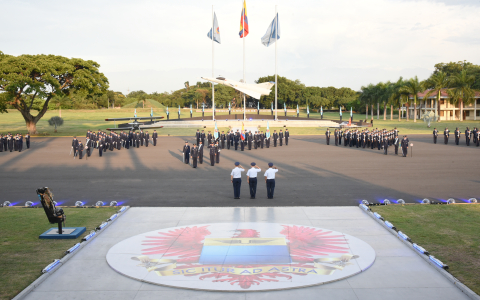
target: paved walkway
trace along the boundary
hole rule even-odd
[[[251,208],[247,207],[237,208],[208,207],[198,208],[148,208],[132,208],[78,253],[30,294],[25,299],[97,299],[184,299],[188,298],[203,299],[360,299],[436,299],[469,299],[449,281],[389,232],[369,217],[357,207],[293,207]],[[237,293],[196,291],[165,287],[141,282],[121,275],[108,266],[105,257],[111,247],[124,239],[142,233],[158,229],[186,225],[219,222],[260,222],[283,223],[313,226],[337,231],[352,235],[364,241],[373,247],[376,253],[376,260],[371,268],[357,275],[337,282],[316,286],[282,291]]]

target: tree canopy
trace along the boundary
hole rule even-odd
[[[25,120],[30,135],[36,133],[36,124],[46,113],[50,101],[56,96],[82,95],[87,98],[103,96],[108,88],[108,79],[98,70],[100,65],[94,61],[51,55],[26,55],[14,56],[2,54],[0,56],[0,91],[2,92],[1,103],[11,105],[21,113]],[[36,116],[32,115],[34,110],[38,112]]]

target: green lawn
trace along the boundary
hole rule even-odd
[[[395,205],[390,206],[381,206],[371,207],[373,211],[377,212],[387,220],[394,224],[397,229],[400,230],[410,237],[413,241],[426,249],[429,253],[448,265],[450,273],[475,292],[480,295],[480,282],[479,278],[480,270],[480,236],[479,231],[480,209],[480,205],[407,205],[403,206]]]
[[[53,116],[58,116],[61,112],[57,110],[50,110],[45,115],[37,124],[37,130],[40,136],[74,136],[72,135],[84,136],[88,129],[96,131],[99,129],[104,130],[119,124],[119,122],[105,122],[105,118],[112,118],[133,117],[134,113],[134,108],[124,108],[120,109],[78,110],[62,110],[61,115],[64,120],[64,125],[59,127],[57,133],[54,133],[54,128],[48,125],[48,120]],[[394,114],[394,118],[391,122],[388,115],[386,122],[381,115],[380,120],[374,119],[373,124],[374,128],[386,128],[388,129],[396,127],[400,130],[400,134],[432,134],[433,127],[437,127],[442,134],[444,126],[448,126],[452,133],[455,127],[460,127],[463,131],[466,126],[472,127],[480,127],[480,121],[467,121],[463,122],[455,121],[443,121],[439,123],[432,123],[432,128],[427,128],[427,124],[420,120],[415,123],[411,120],[408,123],[406,120],[398,121]],[[0,114],[0,132],[25,133],[26,131],[25,121],[19,112],[15,110],[9,110],[8,113]],[[188,129],[180,128],[164,128],[157,130],[159,135],[184,136],[193,135],[196,129],[192,128]],[[316,127],[306,128],[292,128],[288,130],[294,135],[300,135],[323,134],[325,129]],[[137,116],[142,117],[148,117],[150,114],[150,108],[136,108]],[[338,113],[325,112],[324,119],[339,119]],[[154,116],[165,116],[164,108],[157,108],[153,108]],[[178,110],[177,108],[170,108],[170,117],[176,120]],[[364,114],[353,114],[354,122],[366,117]],[[181,119],[190,117],[189,110],[186,110],[181,112]],[[320,118],[320,113],[311,113],[310,118]],[[201,116],[201,112],[194,112],[192,116],[196,117]],[[300,114],[300,117],[306,117],[306,113],[303,109]],[[211,113],[205,113],[205,119],[211,118]],[[348,119],[350,113],[344,113],[344,119]],[[291,116],[293,121],[294,113],[290,113],[286,116]],[[218,119],[221,119],[221,114],[225,115],[228,113],[220,113]],[[205,128],[206,132],[214,128]],[[270,116],[270,113],[263,114]],[[282,111],[279,115],[284,115]]]
[[[35,280],[41,275],[41,270],[54,260],[62,258],[66,250],[81,240],[83,236],[87,234],[116,212],[119,208],[108,207],[96,209],[64,208],[67,218],[66,227],[87,227],[87,232],[76,240],[52,240],[38,239],[39,235],[56,225],[49,224],[43,208],[0,208],[0,217],[2,224],[0,232],[0,299],[11,299]]]

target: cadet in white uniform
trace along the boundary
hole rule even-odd
[[[247,174],[247,182],[249,185],[251,198],[249,199],[255,199],[257,183],[257,174],[262,170],[255,164],[257,163],[253,162],[251,164],[252,168],[248,170]]]
[[[269,169],[267,169],[264,175],[267,189],[267,193],[268,199],[273,199],[274,192],[275,186],[275,173],[278,172],[278,168],[277,167],[273,167],[273,163],[268,163]]]
[[[235,168],[232,170],[231,175],[231,181],[233,185],[234,191],[234,199],[240,199],[241,176],[241,172],[245,171],[245,169],[241,166],[239,162],[235,162]]]

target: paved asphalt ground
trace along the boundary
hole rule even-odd
[[[435,146],[430,135],[412,135],[409,140],[414,144],[413,157],[394,156],[394,147],[389,148],[388,156],[383,155],[383,151],[326,145],[324,136],[307,136],[291,137],[289,146],[247,151],[222,150],[220,165],[210,167],[208,156],[196,170],[183,163],[181,150],[185,140],[194,143],[194,137],[160,137],[158,146],[138,149],[108,151],[100,158],[96,149],[90,158],[81,160],[69,156],[71,138],[33,138],[31,150],[10,153],[0,153],[1,202],[7,200],[20,206],[27,200],[38,202],[35,191],[36,187],[49,186],[54,192],[56,201],[66,205],[73,205],[79,199],[91,205],[100,200],[107,202],[114,200],[130,206],[187,206],[191,207],[214,206],[337,206],[357,205],[363,198],[372,201],[403,198],[407,203],[418,201],[426,197],[432,200],[453,198],[466,200],[471,197],[480,198],[479,148],[465,145],[464,138],[457,147],[451,138],[448,145],[443,144],[443,137]],[[246,168],[253,160],[265,171],[268,162],[273,162],[279,169],[276,182],[275,196],[273,200],[268,200],[262,172],[257,191],[257,198],[251,201],[245,175],[242,183],[240,200],[234,200],[230,172],[235,161],[239,161]]]

